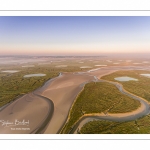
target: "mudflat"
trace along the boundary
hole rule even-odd
[[[50,113],[53,113],[52,105],[49,102],[49,101],[33,93],[29,93],[31,94],[27,94],[19,98],[18,99],[7,106],[0,111],[0,118],[1,118],[0,122],[1,124],[0,133],[17,134],[21,133],[22,134],[36,133],[36,131],[40,129],[41,126],[43,126],[43,123],[47,118]]]
[[[55,133],[59,133],[59,132],[66,121],[69,113],[69,111],[75,99],[80,92],[83,88],[83,83],[92,82],[90,81],[95,81],[94,75],[93,71],[90,75],[90,73],[77,74],[79,73],[74,74],[72,73],[64,73],[58,78],[57,78],[50,83],[49,86],[48,85],[44,91],[43,89],[42,95],[49,98],[53,101],[54,105],[54,113],[52,118],[45,132],[43,132],[47,134],[50,133],[54,134]],[[102,76],[105,74],[111,73],[113,71],[107,70],[101,70],[97,72],[94,74],[98,77]]]
[[[60,132],[67,119],[70,110],[73,103],[77,96],[81,91],[86,83],[93,81],[97,81],[97,79],[107,74],[109,74],[118,70],[127,69],[136,69],[129,67],[106,67],[90,72],[63,73],[59,76],[48,81],[41,87],[34,91],[19,98],[5,107],[0,111],[0,116],[2,125],[0,129],[0,133],[37,133],[38,130],[40,133],[51,134],[55,134]]]
[[[73,102],[78,94],[82,89],[84,87],[80,86],[83,82],[89,82],[93,80],[94,80],[94,78],[93,76],[85,75],[78,75],[71,73],[64,73],[58,78],[57,78],[50,83],[42,93],[42,95],[49,98],[53,101],[54,105],[54,113],[52,118],[45,132],[43,133],[58,133],[64,124],[66,120],[70,109]]]

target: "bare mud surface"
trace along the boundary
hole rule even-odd
[[[126,70],[143,69],[143,67],[137,66],[129,66],[127,67],[118,66],[114,67],[106,67],[90,71],[91,72],[67,73],[63,73],[59,76],[48,81],[41,87],[34,91],[19,98],[13,102],[4,107],[0,110],[0,133],[37,133],[54,134],[59,133],[66,121],[71,107],[75,99],[86,83],[94,81],[95,83],[101,77],[108,74],[112,73],[118,70]],[[128,117],[129,120],[133,113],[131,114],[118,114],[111,116],[111,114],[108,116],[103,116],[102,118],[116,117],[120,119],[123,117]],[[136,111],[134,111],[135,115],[136,115],[146,107],[142,107]],[[144,70],[150,70],[150,67],[145,67]],[[145,116],[147,112],[146,110]]]

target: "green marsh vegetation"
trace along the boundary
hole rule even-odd
[[[12,69],[16,69],[20,71],[16,73],[6,73],[0,72],[0,106],[2,106],[10,102],[16,98],[17,96],[22,95],[26,93],[30,92],[41,86],[45,81],[58,75],[60,73],[56,70],[47,68],[48,67],[41,67],[23,68],[15,67]],[[24,78],[23,76],[27,74],[33,74],[36,73],[44,73],[47,75],[43,77],[36,77]]]
[[[132,71],[128,70],[130,71],[118,71],[109,75],[107,75],[101,78],[102,79],[111,81],[118,82],[122,84],[124,88],[125,89],[130,92],[145,99],[150,102],[150,78],[146,77],[145,77],[139,74],[150,74],[150,71],[138,70]],[[123,77],[121,76],[127,76],[138,79],[138,81],[129,81],[125,82],[117,81],[113,78],[119,77]]]
[[[85,114],[98,113],[105,113],[105,114],[109,112],[110,113],[123,113],[132,111],[136,109],[140,106],[140,102],[131,98],[127,96],[122,94],[117,88],[116,86],[109,83],[103,82],[98,82],[96,83],[93,82],[86,84],[83,91],[80,93],[75,102],[70,112],[70,114],[69,118],[62,131],[62,133],[68,133],[71,129],[72,127],[79,118]]]
[[[54,63],[46,65],[47,64],[37,65],[36,63],[31,65],[35,65],[35,67],[22,67],[18,65],[3,65],[1,66],[0,75],[0,107],[12,101],[17,98],[17,97],[32,91],[43,85],[46,81],[59,75],[60,72],[69,72],[82,71],[87,70],[86,68],[84,69],[78,68],[80,67],[76,65],[72,65],[65,67],[54,67],[60,64],[58,63]],[[33,77],[25,78],[22,76],[29,74],[37,74],[39,73],[46,74],[46,76],[40,77]],[[15,73],[11,73],[1,72],[6,70],[17,70],[20,71]]]
[[[87,123],[80,129],[80,133],[83,134],[149,134],[150,132],[150,116],[148,115],[146,116],[133,121],[123,122],[116,122],[104,120],[97,120],[91,121]]]
[[[75,59],[65,60],[61,59],[63,60],[58,60],[39,62],[40,63],[35,62],[35,63],[20,64],[11,64],[13,65],[7,64],[0,64],[0,103],[0,107],[10,102],[19,96],[25,94],[34,90],[43,85],[46,81],[59,75],[60,72],[77,72],[86,71],[90,69],[91,68],[81,68],[79,67],[85,66],[89,66],[93,68],[95,68],[94,63],[89,61],[90,60],[78,60],[78,61]],[[29,74],[37,74],[39,73],[46,74],[46,76],[40,77],[35,77],[25,78],[22,76]],[[7,70],[17,70],[20,72],[12,73],[1,72]],[[21,67],[24,66],[29,66],[31,65],[35,67]],[[66,67],[61,67],[61,65],[66,65]],[[80,62],[84,61],[83,62],[85,63],[78,63]]]

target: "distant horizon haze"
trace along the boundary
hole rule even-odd
[[[60,56],[76,56],[74,57],[82,56],[80,57],[84,56],[87,57],[85,56],[89,57],[89,56],[93,57],[92,56],[94,57],[101,56],[99,57],[103,56],[101,57],[110,56],[117,56],[115,57],[120,56],[129,56],[133,57],[135,56],[142,57],[142,56],[146,57],[144,56],[149,57],[150,55],[150,53],[98,53],[100,54],[94,53],[87,53],[77,54],[73,53],[75,54],[71,53],[73,54],[68,53],[64,54],[66,53],[52,54],[38,54],[34,53],[36,54],[1,54],[0,57],[4,56],[8,57],[6,56],[29,56],[33,57],[36,56],[40,56],[38,57],[43,56],[43,57],[46,56],[55,56],[53,57],[57,56],[55,57]]]

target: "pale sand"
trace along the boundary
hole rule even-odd
[[[72,82],[66,82],[68,83],[61,84],[55,88],[62,88],[74,85],[76,83]]]
[[[57,78],[53,81],[50,83],[49,87],[46,88],[45,91],[43,91],[42,95],[49,98],[53,101],[55,107],[53,116],[45,132],[46,133],[58,133],[64,124],[66,120],[71,106],[74,100],[78,94],[82,89],[83,88],[79,86],[84,82],[88,82],[94,80],[94,78],[93,76],[85,75],[77,75],[70,73],[64,73],[61,77]]]
[[[43,91],[42,95],[49,98],[53,101],[55,107],[53,116],[45,132],[46,134],[51,133],[58,133],[64,124],[66,120],[73,102],[78,94],[82,89],[84,87],[80,87],[80,83],[81,84],[85,82],[89,82],[95,80],[94,75],[95,75],[98,77],[114,72],[116,70],[99,70],[99,71],[92,73],[88,75],[84,74],[77,74],[77,75],[70,73],[64,73],[61,77],[57,78],[50,83],[49,87],[48,87]]]
[[[19,121],[24,121],[22,120],[29,121],[29,125],[28,126],[26,125],[8,126],[9,127],[2,126],[1,122],[0,125],[0,133],[19,134],[19,133],[23,134],[28,133],[35,133],[40,127],[48,116],[50,112],[51,108],[48,101],[47,101],[42,98],[31,93],[23,96],[12,103],[2,110],[0,112],[0,120],[9,121],[9,122],[13,122],[13,125],[15,124],[15,119],[17,119]],[[23,129],[21,128],[28,128],[31,130],[22,130]],[[20,128],[22,129],[20,130],[20,129],[17,130],[16,128]],[[15,129],[16,130],[12,130],[12,128],[15,128]]]
[[[64,124],[67,118],[70,109],[76,97],[81,90],[82,90],[83,86],[79,86],[85,82],[89,82],[95,80],[94,75],[98,78],[116,71],[118,71],[117,70],[110,70],[97,70],[97,71],[84,74],[76,74],[76,75],[72,73],[64,73],[60,76],[46,83],[45,86],[37,90],[38,93],[52,100],[54,104],[54,113],[44,133],[59,133],[60,130]],[[47,118],[46,117],[49,113],[53,113],[48,111],[50,110],[48,107],[47,101],[44,101],[44,99],[35,95],[30,95],[28,94],[20,98],[1,111],[0,115],[0,119],[4,118],[4,120],[14,121],[14,119],[23,119],[30,120],[30,131],[36,128],[41,126],[43,122],[43,118]],[[14,133],[14,132],[7,129],[3,130],[5,129],[0,128],[0,133]],[[29,133],[29,131],[27,132],[20,131],[16,133]],[[12,107],[13,109],[13,114],[10,114]]]
[[[100,79],[101,77],[112,73],[118,71],[116,69],[114,70],[99,70],[101,69],[97,70],[94,72],[89,72],[89,74],[95,76]]]

